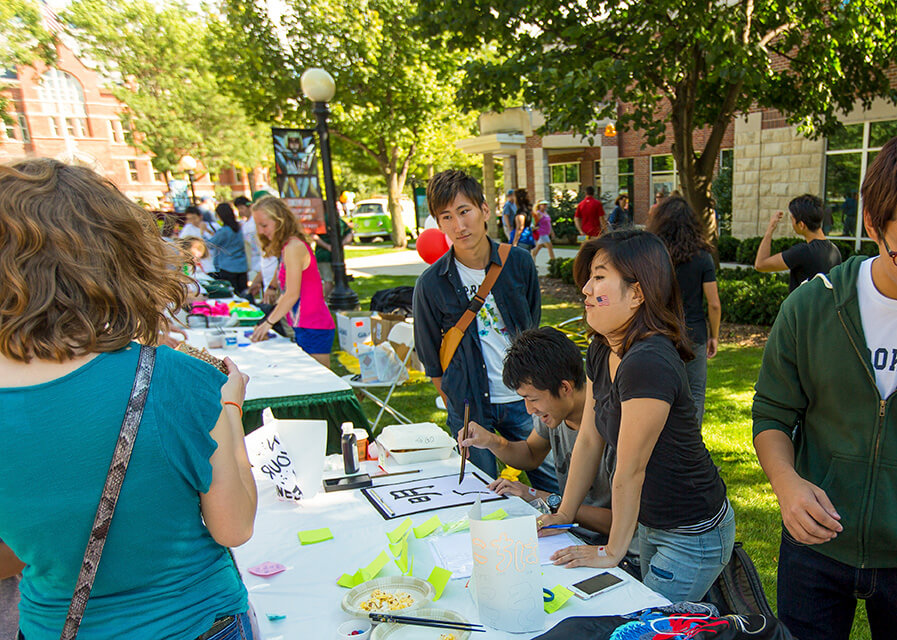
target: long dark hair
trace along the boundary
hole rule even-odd
[[[680,196],[670,196],[657,205],[655,212],[650,218],[646,229],[658,236],[664,243],[669,251],[673,264],[678,266],[689,261],[701,251],[710,251],[711,248],[705,239],[694,212],[686,200]]]
[[[515,192],[515,203],[517,207],[517,215],[523,214],[525,218],[525,225],[527,225],[531,222],[532,212],[532,204],[530,203],[526,189],[517,189]]]
[[[230,228],[236,233],[240,233],[240,226],[236,220],[233,208],[229,203],[223,202],[218,204],[215,211],[217,215],[224,225]]]
[[[679,288],[670,256],[663,242],[654,234],[637,230],[619,230],[588,241],[581,246],[574,263],[574,276],[577,286],[583,288],[590,276],[593,259],[598,252],[603,252],[614,269],[620,273],[623,281],[630,286],[639,283],[644,299],[626,327],[619,356],[621,357],[637,342],[653,335],[664,335],[672,341],[681,358],[687,361],[694,358],[687,334]],[[600,336],[603,341],[607,344],[606,337]]]

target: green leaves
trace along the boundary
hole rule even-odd
[[[45,29],[41,15],[41,10],[36,0],[4,0],[0,5],[0,70],[14,69],[18,65],[28,66],[39,60],[51,65],[55,57],[54,36]],[[0,119],[7,122],[10,117],[7,110],[9,100],[0,95]],[[0,89],[4,88],[0,82]]]

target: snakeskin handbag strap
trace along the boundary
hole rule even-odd
[[[137,369],[129,400],[90,535],[72,599],[61,635],[61,640],[75,640],[96,575],[111,522],[132,452],[143,413],[153,372],[156,354],[155,348],[143,345],[140,351]]]

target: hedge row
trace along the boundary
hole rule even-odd
[[[788,285],[787,274],[766,274],[758,272],[752,268],[722,268],[717,274],[719,292],[723,310],[723,321],[731,323],[770,326],[774,321],[780,306],[788,294]],[[573,284],[573,258],[557,258],[549,261],[549,277],[559,279],[569,284]]]
[[[757,251],[762,240],[762,236],[755,236],[740,240],[731,236],[721,236],[718,243],[720,262],[736,262],[742,264],[753,265]],[[860,252],[855,252],[853,240],[831,240],[839,250],[844,260],[856,254],[868,256],[874,256],[878,254],[878,248],[876,244],[870,241],[861,242]],[[802,238],[793,237],[773,238],[771,249],[773,255],[802,242]]]

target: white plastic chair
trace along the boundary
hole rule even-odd
[[[352,374],[341,376],[351,387],[370,399],[381,408],[372,424],[371,431],[374,432],[384,412],[390,413],[401,424],[412,424],[412,420],[388,404],[396,387],[404,383],[407,379],[407,368],[414,346],[413,326],[406,322],[400,322],[393,326],[388,336],[388,340],[393,343],[400,344],[408,348],[405,356],[402,360],[402,368],[393,380],[369,382],[365,383],[353,378],[358,378]],[[384,399],[373,394],[370,390],[379,387],[389,387]]]

